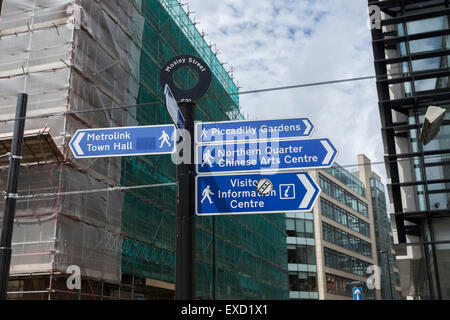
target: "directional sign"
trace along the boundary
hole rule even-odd
[[[69,144],[71,150],[76,158],[85,158],[108,157],[165,154],[169,154],[175,152],[175,125],[155,125],[153,126],[123,127],[114,128],[88,129],[77,130]]]
[[[362,288],[360,287],[356,287],[354,288],[353,289],[353,300],[363,300],[362,292]]]
[[[311,136],[313,126],[310,120],[306,118],[296,118],[294,119],[266,120],[260,121],[235,121],[213,122],[201,122],[196,124],[196,143],[221,143],[227,141],[247,141],[265,139],[285,139]]]
[[[165,100],[166,107],[175,125],[180,129],[184,129],[185,127],[185,120],[173,95],[168,85],[166,84],[164,88]]]
[[[337,154],[336,150],[329,139],[310,139],[308,140],[272,141],[244,142],[234,144],[202,145],[197,145],[196,152],[196,169],[198,174],[239,172],[244,171],[291,171],[301,169],[323,168],[332,167]]]
[[[196,176],[196,214],[202,216],[215,215],[276,213],[289,212],[310,211],[320,193],[320,188],[306,171],[301,173],[283,173],[272,175],[247,174],[243,175],[203,176]]]

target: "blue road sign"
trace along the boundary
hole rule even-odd
[[[166,83],[164,90],[166,107],[174,123],[178,129],[184,129],[185,127],[185,120],[173,95],[168,85]]]
[[[285,139],[303,137],[307,137],[311,135],[313,128],[311,121],[307,118],[294,118],[288,119],[253,121],[235,121],[213,122],[201,122],[196,124],[196,143],[221,143],[227,141],[248,141],[264,139]]]
[[[320,189],[318,186],[307,172],[299,173],[283,173],[272,175],[247,174],[243,175],[196,176],[196,214],[202,216],[213,215],[246,214],[279,213],[288,212],[311,211],[314,204],[320,193]]]
[[[361,287],[357,287],[353,288],[353,300],[363,300],[362,289]]]
[[[169,154],[175,152],[175,125],[155,125],[153,126],[123,127],[113,128],[91,129],[82,129],[77,131],[69,143],[70,148],[76,158],[85,158],[108,157],[165,154]]]
[[[310,139],[306,140],[272,141],[264,141],[221,144],[197,145],[196,154],[196,169],[198,174],[239,172],[246,171],[291,171],[301,169],[323,168],[332,167],[337,154],[337,151],[331,143],[329,139]]]

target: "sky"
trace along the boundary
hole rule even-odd
[[[197,29],[206,33],[205,40],[215,43],[219,52],[218,57],[227,70],[232,66],[234,76],[242,91],[265,88],[374,75],[373,59],[367,2],[362,0],[210,0],[187,0],[189,10],[195,12],[190,17],[198,22]],[[383,161],[383,150],[376,84],[374,79],[354,82],[246,95],[240,96],[241,111],[249,119],[280,119],[290,117],[309,117],[315,127],[312,138],[329,138],[338,150],[337,162],[344,166],[357,164],[357,155],[363,153],[374,162]],[[376,164],[372,166],[386,184],[385,164]]]

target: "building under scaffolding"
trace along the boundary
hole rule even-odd
[[[77,129],[172,123],[163,104],[163,91],[159,84],[159,68],[170,58],[179,54],[197,55],[207,62],[213,73],[213,80],[208,94],[198,102],[197,119],[204,121],[240,119],[238,89],[179,3],[174,0],[2,0],[0,30],[0,154],[9,153],[17,93],[22,92],[29,94],[23,156],[13,238],[13,252],[8,299],[151,299],[172,298],[174,286],[175,212],[175,166],[168,155],[76,160],[68,149],[68,142]],[[283,214],[215,217],[215,238],[213,242],[212,218],[202,217],[197,219],[197,298],[212,298],[213,243],[215,243],[216,297],[220,299],[246,299],[259,298],[284,299],[288,297],[287,258],[285,239],[285,222]],[[80,290],[69,290],[66,284],[67,268],[72,265],[80,266],[83,284]],[[188,69],[174,74],[177,85],[184,88],[192,87],[194,80]],[[0,158],[0,187],[6,186],[7,158]],[[126,188],[143,185],[157,185],[143,188]],[[110,187],[126,187],[121,192]],[[1,215],[3,211],[3,200],[0,204]]]

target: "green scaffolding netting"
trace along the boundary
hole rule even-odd
[[[167,60],[179,54],[197,55],[207,62],[213,73],[213,80],[207,95],[197,103],[197,120],[213,121],[242,119],[239,109],[238,90],[235,84],[176,0],[147,0],[135,5],[138,12],[145,18],[142,37],[134,39],[141,47],[140,69],[137,75],[139,82],[139,92],[136,104],[160,102],[157,106],[138,108],[135,115],[139,124],[172,123],[163,103],[163,91],[159,84],[159,70]],[[269,215],[221,216],[215,218],[216,242],[216,297],[224,299],[288,299],[287,259],[284,216],[280,214]],[[170,282],[174,282],[175,223],[176,190],[175,186],[160,187],[136,190],[125,194],[122,215],[123,226],[122,273]],[[122,158],[122,186],[175,182],[175,166],[168,155]],[[196,236],[196,262],[197,296],[201,298],[212,297],[212,217],[198,217]],[[175,84],[184,87],[193,87],[194,76],[188,71],[175,73]]]

